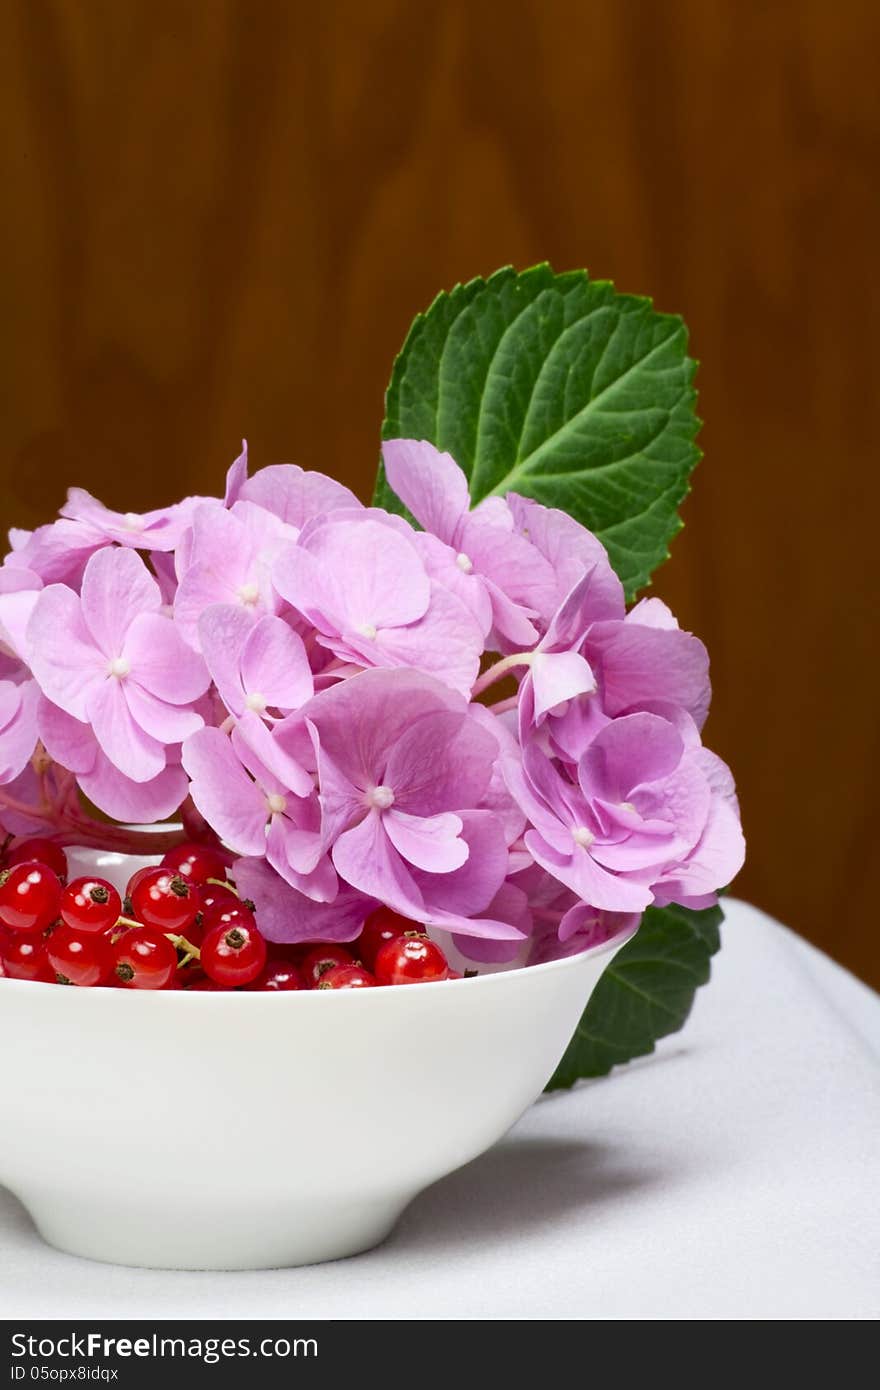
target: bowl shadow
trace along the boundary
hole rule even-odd
[[[530,1232],[566,1222],[576,1211],[604,1209],[629,1198],[634,1192],[669,1182],[673,1175],[659,1163],[653,1170],[640,1164],[638,1171],[627,1166],[624,1152],[613,1146],[561,1139],[509,1138],[420,1194],[404,1214],[387,1244],[443,1251],[460,1251],[498,1241],[529,1237]]]

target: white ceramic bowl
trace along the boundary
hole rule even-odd
[[[114,1263],[171,1268],[234,1269],[277,1267],[327,1260],[362,1251],[383,1240],[416,1193],[478,1155],[503,1135],[543,1089],[565,1048],[591,992],[624,936],[575,957],[466,980],[364,991],[278,993],[146,992],[68,988],[0,978],[0,1055],[5,1055],[0,1180],[24,1203],[47,1242],[72,1253]]]

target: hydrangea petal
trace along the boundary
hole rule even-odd
[[[210,685],[210,676],[204,660],[185,642],[171,619],[161,614],[145,612],[133,618],[122,644],[121,655],[129,662],[132,674],[139,684],[161,700],[176,705],[183,705],[199,698]]]
[[[428,442],[408,439],[384,440],[382,452],[386,475],[391,488],[422,526],[450,545],[455,545],[458,525],[470,506],[467,478],[450,454],[441,452]]]
[[[242,484],[239,494],[241,498],[255,503],[278,517],[288,525],[301,529],[310,518],[342,508],[362,509],[362,505],[353,493],[341,483],[319,472],[302,470],[297,464],[268,465]]]
[[[208,822],[236,853],[244,855],[263,855],[265,847],[268,810],[265,797],[243,768],[227,736],[218,729],[206,728],[190,736],[183,745],[182,754],[183,765],[191,781],[191,795],[196,806]]]
[[[386,833],[399,854],[413,866],[437,874],[445,874],[460,868],[467,860],[469,853],[468,845],[460,836],[463,821],[453,813],[445,812],[430,816],[414,816],[393,808],[383,814],[383,825]]]
[[[120,681],[112,677],[105,680],[90,693],[87,704],[86,714],[101,748],[115,766],[136,782],[145,782],[158,775],[166,765],[165,751],[160,742],[145,732],[134,719]]]
[[[79,597],[64,585],[51,585],[40,593],[27,628],[26,641],[31,668],[43,692],[51,701],[79,719],[87,719],[88,698],[106,681],[107,658],[95,647],[91,633],[84,622]]]
[[[95,643],[108,659],[121,655],[128,628],[140,617],[157,611],[161,606],[161,595],[158,584],[137,554],[133,550],[108,547],[97,552],[87,563],[83,577],[81,595],[82,615]]]
[[[265,699],[267,705],[288,711],[299,709],[313,695],[313,678],[301,637],[282,619],[268,615],[256,623],[246,637],[241,657],[241,671],[244,688],[249,695],[257,693]]]

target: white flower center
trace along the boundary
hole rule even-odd
[[[380,784],[371,789],[367,795],[367,801],[368,805],[375,809],[384,810],[390,808],[394,802],[394,794],[392,789],[388,786]]]
[[[357,631],[360,635],[369,640],[374,640],[377,635],[377,627],[369,622],[358,626]]]
[[[577,826],[572,828],[571,832],[574,842],[579,846],[585,848],[589,846],[594,841],[595,837],[587,827],[583,826]]]
[[[141,532],[144,528],[144,521],[142,517],[136,514],[130,512],[125,514],[123,520],[126,529],[133,532]]]
[[[636,812],[636,808],[632,802],[628,801],[622,801],[620,804],[620,809],[635,814]]]
[[[125,658],[120,656],[111,660],[108,665],[108,674],[119,679],[125,678],[131,672],[131,666],[129,661]]]
[[[247,695],[245,703],[248,710],[262,713],[267,707],[267,700],[260,692],[253,692]]]
[[[239,588],[238,592],[238,596],[242,603],[249,606],[255,605],[259,598],[259,586],[253,582],[248,582]]]
[[[473,568],[473,563],[469,556],[463,553],[459,553],[456,557],[456,562],[459,568],[466,574],[471,572]]]
[[[272,814],[281,814],[285,811],[287,803],[287,799],[284,795],[272,793],[266,799],[267,807]]]

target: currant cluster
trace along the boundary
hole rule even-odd
[[[98,877],[81,877],[67,883],[67,860],[62,848],[47,839],[32,839],[11,849],[0,877],[0,974],[18,979],[83,987],[108,986],[133,989],[256,990],[348,989],[458,979],[440,947],[426,935],[420,925],[382,906],[372,913],[350,948],[328,943],[287,946],[268,943],[258,928],[253,904],[238,897],[223,853],[209,846],[187,842],[167,852],[160,866],[141,868],[130,879],[124,900],[112,884]]]

